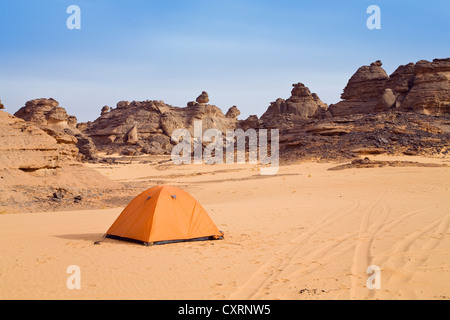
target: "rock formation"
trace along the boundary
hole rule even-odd
[[[407,78],[408,83],[412,83],[410,90],[406,92],[405,97],[400,103],[403,109],[426,114],[438,115],[450,113],[450,58],[446,59],[436,59],[430,62],[424,60],[417,62],[414,68],[414,75],[412,78],[409,73],[403,74],[400,71],[400,77]]]
[[[450,113],[450,58],[445,59],[436,59],[430,62],[424,60],[401,66],[389,77],[384,70],[380,61],[373,63],[369,66],[363,66],[351,78],[341,97],[344,100],[329,107],[333,116],[348,115],[352,114],[382,112],[394,108],[426,114],[440,115]]]
[[[242,128],[246,128],[250,125],[259,125],[254,129],[261,128],[269,129],[273,128],[284,129],[301,125],[311,119],[318,117],[325,117],[328,106],[323,102],[320,99],[317,94],[313,93],[302,83],[293,84],[293,89],[291,93],[291,97],[286,100],[279,98],[274,102],[272,102],[268,109],[261,118],[258,124],[254,117],[247,119],[246,121],[239,124]]]
[[[237,119],[238,117],[241,113],[236,106],[234,106],[230,108],[226,114],[225,117],[231,119]]]
[[[80,151],[80,160],[93,161],[97,159],[95,146],[91,140],[76,128],[77,120],[75,116],[69,116],[64,108],[60,107],[58,102],[52,98],[48,99],[41,98],[26,102],[25,106],[16,112],[15,116],[23,119],[34,124],[51,136],[56,139],[59,144],[63,145],[66,152],[71,154],[76,157]]]
[[[235,129],[237,121],[237,117],[240,113],[236,107],[231,107],[226,116],[217,106],[207,104],[209,100],[208,94],[204,92],[198,97],[196,102],[189,102],[187,107],[182,108],[169,105],[163,101],[149,100],[140,102],[136,101],[131,102],[121,101],[117,104],[117,108],[102,113],[100,117],[90,124],[81,124],[77,127],[91,138],[99,150],[110,153],[120,153],[128,155],[133,155],[141,153],[148,154],[170,154],[172,148],[171,135],[175,129],[189,129],[193,135],[194,121],[202,121],[204,129],[216,128],[224,132],[228,128]]]
[[[126,142],[129,144],[134,145],[138,143],[139,141],[139,137],[137,129],[137,125],[133,126],[131,130],[127,133]]]
[[[279,99],[272,103],[262,117],[252,116],[243,121],[239,121],[238,126],[243,129],[280,129],[280,154],[283,159],[309,158],[314,159],[330,159],[349,158],[370,154],[447,155],[450,151],[450,95],[450,59],[437,59],[432,62],[422,61],[401,66],[389,77],[385,71],[380,61],[361,67],[350,79],[342,95],[342,101],[329,107],[327,112],[325,105],[301,83],[293,85],[292,97],[286,100]]]
[[[333,116],[347,115],[361,113],[373,113],[377,107],[386,103],[385,101],[380,101],[382,95],[390,93],[385,92],[385,91],[389,76],[382,67],[382,63],[380,61],[376,61],[369,66],[363,66],[351,77],[341,97],[342,101],[334,105],[330,105],[329,109]]]
[[[126,155],[153,154],[170,154],[172,147],[171,135],[177,129],[187,129],[194,137],[194,122],[201,121],[205,130],[214,128],[224,132],[228,129],[280,129],[281,149],[285,156],[349,157],[376,153],[435,154],[448,152],[448,119],[450,112],[450,58],[406,64],[398,68],[389,77],[379,61],[359,68],[349,81],[343,92],[341,101],[328,107],[318,96],[301,83],[294,84],[290,98],[273,101],[262,117],[252,116],[245,120],[237,120],[240,112],[235,105],[224,115],[221,109],[211,104],[208,93],[204,91],[194,101],[188,102],[186,107],[175,107],[158,100],[136,101],[119,101],[115,108],[103,107],[99,118],[92,122],[78,124],[75,117],[68,115],[55,99],[38,99],[27,102],[15,115],[35,124],[56,140],[60,146],[61,154],[66,154],[69,158],[80,152],[85,160],[96,158],[96,149],[110,154],[115,153]],[[432,116],[441,116],[438,120]]]
[[[54,169],[60,167],[60,163],[69,160],[74,160],[74,158],[67,157],[67,153],[63,149],[61,145],[58,145],[56,140],[46,133],[38,128],[22,120],[12,116],[6,112],[0,111],[0,165],[1,168],[7,168],[17,170],[21,170],[25,172],[34,171],[41,169]]]
[[[272,102],[269,108],[266,113],[262,117],[261,119],[268,118],[282,114],[289,114],[303,118],[311,118],[317,115],[319,111],[326,110],[328,106],[320,100],[316,93],[311,93],[309,89],[302,83],[298,83],[293,85],[294,89],[293,88],[291,97],[286,100],[282,99],[278,99],[274,102]]]
[[[314,119],[302,126],[289,127],[280,132],[280,156],[285,161],[302,159],[329,160],[356,158],[363,155],[378,154],[433,155],[450,155],[450,117],[438,118],[424,114],[395,110],[390,110],[385,112],[366,114],[357,114],[321,119]]]
[[[64,209],[64,203],[56,204],[51,200],[52,194],[59,189],[65,191],[65,204],[72,205],[75,197],[82,195],[84,199],[92,198],[93,189],[102,192],[119,187],[114,183],[93,170],[83,166],[65,147],[54,138],[28,121],[15,117],[1,110],[0,112],[0,212],[15,213]]]
[[[101,115],[103,115],[109,112],[110,110],[109,106],[104,106],[101,111]]]
[[[196,102],[198,102],[200,104],[207,104],[209,101],[209,97],[207,92],[203,91],[201,95],[198,98],[197,96]]]
[[[4,105],[1,103],[1,99],[0,101],[0,109],[5,109]]]

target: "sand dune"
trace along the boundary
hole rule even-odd
[[[0,299],[450,299],[450,202],[450,169],[445,167],[384,167],[328,171],[337,163],[303,163],[281,167],[278,176],[260,178],[258,166],[243,165],[203,166],[175,166],[164,164],[91,165],[99,172],[116,181],[152,186],[164,183],[182,187],[200,201],[226,237],[224,241],[187,243],[148,247],[106,239],[101,246],[94,245],[124,208],[101,210],[9,215],[0,215]],[[381,289],[372,291],[367,288],[367,270],[372,264],[381,268]],[[67,289],[67,268],[71,265],[79,266],[81,271],[81,290]],[[395,160],[447,163],[440,159],[388,158]]]

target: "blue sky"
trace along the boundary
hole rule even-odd
[[[0,0],[0,97],[8,112],[14,113],[27,101],[35,98],[52,97],[81,121],[96,120],[103,105],[115,106],[119,100],[163,100],[169,104],[182,107],[197,97],[204,90],[209,93],[211,102],[225,111],[235,104],[242,111],[241,119],[253,114],[260,116],[273,100],[290,97],[292,83],[302,82],[328,104],[338,102],[343,89],[351,76],[359,67],[380,59],[389,75],[400,65],[424,59],[445,58],[450,56],[450,0],[409,1],[323,0],[124,0]],[[67,9],[71,5],[78,5],[81,10],[81,30],[70,30],[66,27]],[[382,30],[369,30],[365,24],[370,15],[366,11],[370,5],[378,5],[381,9]]]

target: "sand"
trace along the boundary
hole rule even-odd
[[[226,237],[223,241],[185,243],[148,247],[107,239],[100,245],[93,245],[94,241],[99,240],[124,208],[98,210],[0,215],[0,299],[338,299],[450,299],[450,167],[385,167],[328,171],[337,163],[314,163],[310,162],[280,167],[278,176],[260,177],[258,165],[191,166],[155,165],[148,164],[90,165],[114,181],[148,183],[148,188],[163,183],[182,187],[200,201]],[[379,289],[371,290],[367,287],[368,269],[372,264],[380,268],[381,281]],[[67,281],[71,275],[66,272],[71,265],[79,266],[81,289],[68,289]],[[394,159],[449,164],[448,160],[404,157]]]

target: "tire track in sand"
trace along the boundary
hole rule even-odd
[[[441,243],[448,231],[450,224],[450,213],[440,219],[431,223],[400,241],[395,244],[390,251],[384,262],[386,266],[386,270],[390,271],[391,275],[386,281],[386,288],[401,288],[405,289],[419,268],[426,263],[433,252]],[[431,232],[430,238],[421,246],[419,250],[415,249],[414,252],[414,256],[412,256],[411,247],[418,244],[418,243],[422,237]],[[415,295],[415,293],[411,293],[410,294]]]
[[[267,288],[270,282],[275,280],[287,266],[292,265],[292,259],[307,240],[311,237],[318,231],[350,214],[356,210],[360,205],[359,201],[357,201],[334,210],[320,219],[309,229],[305,232],[300,234],[289,242],[278,254],[270,259],[254,272],[248,280],[233,293],[229,297],[230,300],[252,300],[260,298],[265,295],[264,288]]]
[[[384,192],[370,207],[369,209],[364,211],[361,221],[359,230],[351,268],[351,278],[350,299],[360,299],[367,291],[365,278],[366,278],[368,267],[372,265],[372,259],[371,250],[375,237],[379,233],[387,219],[391,209],[385,204],[380,203],[386,192]],[[375,221],[372,224],[369,219],[375,215],[376,215]]]

